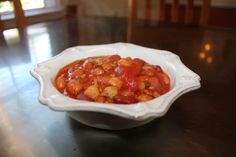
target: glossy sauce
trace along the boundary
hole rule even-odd
[[[73,62],[60,69],[55,78],[55,87],[63,94],[70,97],[75,99],[106,103],[130,104],[147,101],[156,98],[170,90],[170,80],[167,74],[163,71],[161,67],[157,65],[151,65],[140,59],[136,58],[133,59],[129,57],[125,58],[122,58],[118,55],[114,55],[110,56],[91,57]]]

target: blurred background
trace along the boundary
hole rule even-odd
[[[51,20],[53,19],[64,18],[66,15],[71,16],[97,16],[120,17],[127,17],[129,8],[128,0],[98,0],[100,1],[92,0],[21,0],[23,10],[28,20],[28,24]],[[236,0],[212,0],[210,5],[209,14],[208,26],[224,27],[231,28],[236,28]],[[1,0],[0,5],[0,13],[1,19],[5,29],[16,27],[13,11],[14,6],[11,1]],[[158,9],[157,0],[151,0],[150,5],[152,9],[150,14],[150,19],[154,20],[158,20]],[[197,17],[200,16],[200,8],[204,0],[194,0],[194,9],[195,11],[193,19],[196,21]],[[145,6],[145,0],[138,0],[138,9],[139,9],[137,17],[141,19],[144,18]],[[186,7],[187,0],[179,0],[178,2],[180,7],[179,16],[180,22],[183,18]],[[165,15],[167,19],[170,18],[171,6],[172,0],[166,0],[165,5],[166,11]]]

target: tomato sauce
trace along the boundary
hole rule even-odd
[[[133,59],[129,57],[122,58],[118,55],[113,55],[109,56],[90,57],[85,59],[75,61],[71,63],[60,69],[55,78],[55,86],[61,93],[74,99],[105,103],[127,104],[131,104],[141,102],[148,101],[158,97],[162,95],[170,90],[170,79],[168,75],[164,72],[160,66],[156,65],[152,65],[140,59],[136,58]]]

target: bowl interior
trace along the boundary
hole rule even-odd
[[[171,88],[172,90],[175,86],[176,82],[175,69],[174,65],[170,62],[166,61],[166,56],[162,56],[157,54],[161,52],[155,52],[151,51],[149,52],[145,52],[148,50],[135,50],[134,52],[127,49],[119,50],[112,48],[107,48],[103,47],[105,48],[94,49],[85,51],[86,50],[82,50],[79,48],[75,48],[67,55],[63,56],[63,59],[60,55],[59,57],[58,55],[57,62],[53,63],[54,64],[48,65],[52,66],[49,76],[52,83],[54,82],[54,79],[56,75],[59,70],[60,69],[66,65],[76,60],[84,59],[84,58],[96,56],[100,56],[117,54],[121,56],[122,57],[127,57],[138,58],[142,59],[148,63],[155,65],[159,65],[168,75],[170,77],[171,83]],[[165,52],[164,50],[163,53]]]

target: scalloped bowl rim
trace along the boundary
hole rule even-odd
[[[134,120],[144,120],[150,118],[154,118],[163,116],[166,113],[173,102],[182,95],[190,91],[200,88],[200,78],[197,74],[193,72],[182,63],[179,57],[172,52],[148,48],[132,44],[126,43],[115,43],[111,44],[98,45],[82,46],[78,46],[69,48],[63,51],[59,54],[46,61],[45,61],[34,66],[30,71],[31,75],[39,81],[40,85],[40,91],[38,99],[43,104],[47,105],[52,109],[58,111],[84,111],[99,112],[118,116]],[[168,67],[173,76],[172,77],[171,82],[173,82],[171,90],[165,94],[161,96],[150,101],[133,104],[126,105],[118,104],[108,104],[85,101],[78,100],[70,98],[64,95],[57,91],[52,82],[52,80],[59,69],[60,68],[74,60],[80,59],[96,55],[100,56],[104,51],[108,51],[103,55],[112,54],[118,54],[122,56],[138,57],[140,58],[137,54],[141,54],[145,57],[154,59],[155,56],[162,59],[159,61],[163,61],[163,65],[167,64],[165,65],[168,71]],[[121,54],[121,51],[125,51],[130,52],[136,51],[136,54]],[[149,53],[148,57],[144,52],[145,53]],[[166,69],[164,70],[170,75]]]

